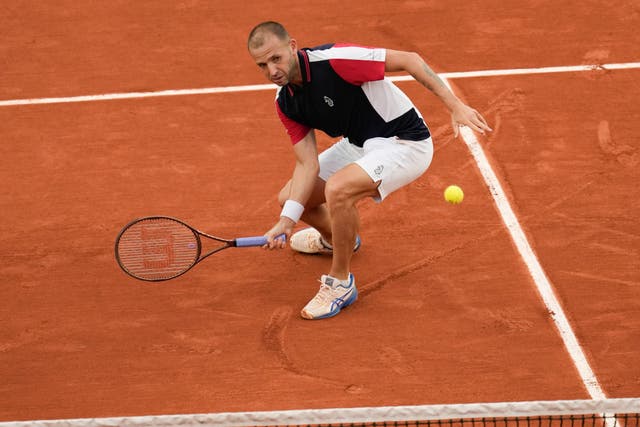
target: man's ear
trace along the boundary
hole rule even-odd
[[[295,39],[291,38],[289,43],[290,47],[291,48],[293,53],[296,53],[298,49],[297,46],[297,41]]]

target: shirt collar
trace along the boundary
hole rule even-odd
[[[301,48],[297,53],[298,57],[298,63],[300,68],[302,84],[300,87],[290,83],[285,86],[289,94],[292,95],[297,91],[304,87],[308,83],[311,81],[310,66],[307,52]]]
[[[303,85],[311,81],[310,65],[308,55],[305,49],[301,49],[297,52],[299,61],[301,73],[301,77],[303,82]]]

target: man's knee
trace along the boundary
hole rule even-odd
[[[325,187],[325,197],[329,205],[355,204],[358,200],[368,197],[374,197],[378,195],[377,190],[380,182],[373,182],[359,166],[355,166],[348,171],[345,169],[344,173],[338,173],[329,178]]]
[[[346,203],[351,197],[351,189],[348,183],[344,180],[338,179],[334,176],[327,181],[325,188],[325,196],[327,203],[331,206],[335,206]]]
[[[315,183],[311,194],[305,206],[307,208],[313,208],[319,206],[325,202],[325,183],[322,179],[318,178]],[[291,187],[291,180],[289,180],[280,191],[278,195],[278,202],[282,207],[286,201],[290,197]]]

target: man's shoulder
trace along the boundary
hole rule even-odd
[[[333,49],[346,49],[350,48],[365,49],[372,49],[370,50],[379,49],[385,49],[378,46],[369,46],[364,44],[348,42],[333,42],[331,43],[327,43],[316,46],[310,47],[305,47],[301,49],[308,52],[328,50]]]
[[[328,50],[333,48],[336,44],[337,43],[326,43],[317,46],[311,47],[305,47],[301,49],[305,51],[306,52],[310,52]]]
[[[327,60],[343,60],[366,61],[379,61],[384,62],[386,55],[386,49],[384,48],[367,46],[359,44],[342,42],[336,43],[325,44],[310,48],[302,48],[304,54],[310,62],[315,62]]]

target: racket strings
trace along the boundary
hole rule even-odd
[[[163,280],[177,276],[185,272],[197,262],[200,254],[200,247],[199,238],[189,227],[182,223],[168,218],[152,218],[139,221],[126,228],[118,240],[117,249],[119,261],[124,270],[135,277],[145,280]]]

